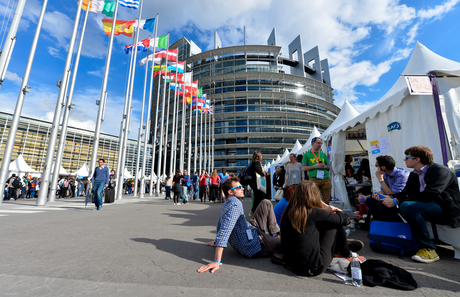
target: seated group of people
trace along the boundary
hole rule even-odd
[[[271,256],[276,252],[282,253],[285,267],[299,275],[314,276],[321,274],[329,267],[333,257],[341,257],[351,260],[351,252],[362,250],[363,242],[347,240],[344,227],[350,223],[350,218],[340,210],[323,202],[317,185],[311,181],[303,181],[296,187],[287,204],[278,223],[275,214],[271,200],[262,200],[250,220],[246,221],[241,200],[244,195],[243,189],[237,177],[231,177],[222,186],[223,194],[227,197],[218,220],[216,239],[205,244],[216,247],[213,262],[198,269],[200,273],[207,271],[215,272],[220,268],[223,252],[228,243],[238,252],[250,258]],[[420,249],[412,258],[417,261],[429,263],[439,260],[435,250],[436,248],[429,236],[425,221],[449,225],[453,228],[460,226],[460,194],[456,176],[445,166],[433,163],[433,153],[428,147],[416,146],[405,150],[406,167],[415,169],[409,174],[403,173],[403,169],[395,168],[393,159],[387,156],[377,157],[377,163],[379,178],[385,198],[376,202],[376,196],[368,197],[370,211],[377,218],[388,220],[401,221],[400,214],[406,219],[410,226]]]

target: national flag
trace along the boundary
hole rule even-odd
[[[176,79],[177,81],[177,83],[183,83],[182,80],[183,75],[180,73],[174,73],[168,72],[170,73],[166,73],[165,78],[167,81],[168,82],[176,82]],[[177,75],[177,79],[176,78]]]
[[[119,0],[119,4],[124,7],[136,9],[138,9],[139,5],[139,0]]]
[[[93,0],[92,0],[83,0],[82,7],[82,9],[91,12],[99,14],[104,14],[109,17],[113,17],[116,5],[116,1]]]
[[[154,65],[154,70],[155,72],[160,70],[164,70],[167,69],[167,72],[173,71],[176,72],[181,73],[184,71],[179,66],[177,67],[173,65],[168,64],[166,68],[166,65],[164,64],[160,65],[162,66],[158,65]]]
[[[135,21],[131,21],[117,20],[116,22],[114,35],[124,35],[130,37],[132,37],[133,30],[134,28],[133,23],[134,25]],[[113,19],[107,19],[107,18],[102,20],[105,33],[107,36],[111,34]]]
[[[139,42],[138,42],[137,46],[137,50],[140,51],[147,51],[150,45],[150,39],[148,38],[143,40]],[[134,46],[135,45],[126,45],[124,50],[126,54],[127,54],[133,50]]]
[[[177,49],[173,49],[171,50],[167,50],[156,52],[155,57],[167,58],[170,61],[177,61]],[[159,41],[158,47],[161,47]]]
[[[153,33],[155,24],[155,18],[153,18],[149,19],[136,21],[135,26],[136,27],[138,27],[142,29],[147,30]]]
[[[172,90],[179,91],[183,91],[183,89],[182,89],[180,84],[170,83],[169,86],[170,84],[170,89]]]

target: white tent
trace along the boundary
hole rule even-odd
[[[279,163],[278,162],[281,158],[278,154],[277,157],[275,161],[275,163]]]
[[[62,165],[60,165],[59,174],[60,175],[69,176],[70,174],[69,172],[62,167]],[[51,174],[53,174],[54,173],[55,163],[53,163],[51,170]]]
[[[291,153],[297,154],[297,153],[302,147],[302,146],[298,140],[296,140],[296,142],[294,146],[291,151]]]
[[[309,150],[311,149],[311,143],[312,139],[316,137],[320,137],[321,134],[320,133],[316,127],[317,126],[315,126],[312,131],[309,138],[302,148],[297,151],[297,154],[303,154]]]
[[[288,149],[285,149],[285,150],[282,157],[280,159],[277,163],[281,163],[283,164],[288,162],[289,161],[289,157],[290,153]]]
[[[124,169],[124,178],[126,179],[130,179],[135,177],[128,171],[126,167]]]
[[[76,176],[80,176],[87,177],[90,175],[90,170],[86,162],[85,162],[82,167],[72,174],[72,175]]]
[[[37,171],[31,168],[25,161],[22,155],[23,154],[20,154],[15,161],[11,162],[9,166],[9,171],[16,174],[21,175],[28,173],[36,173]]]
[[[391,89],[375,104],[361,114],[335,127],[328,133],[332,141],[332,155],[336,158],[333,162],[334,172],[341,172],[343,165],[343,159],[346,149],[346,130],[355,129],[360,125],[366,129],[367,140],[365,145],[369,147],[369,158],[370,164],[374,164],[376,157],[383,154],[391,155],[396,161],[396,166],[406,168],[403,159],[405,149],[415,145],[422,145],[430,147],[434,154],[434,162],[444,164],[439,131],[438,133],[437,115],[433,95],[410,95],[404,76],[400,76]],[[402,75],[420,75],[425,76],[433,70],[438,74],[437,81],[441,102],[445,107],[444,121],[451,152],[456,157],[458,150],[457,146],[454,142],[454,137],[459,141],[460,121],[460,112],[458,108],[460,101],[460,63],[449,60],[434,53],[421,44],[417,42],[411,57]],[[341,177],[332,187],[346,195],[345,186]],[[372,174],[374,190],[378,189],[378,182]]]

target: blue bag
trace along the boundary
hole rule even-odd
[[[413,251],[417,249],[417,244],[415,239],[412,235],[409,224],[397,222],[375,221],[370,221],[369,241],[369,245],[373,251],[388,253],[398,253],[401,257],[407,252]]]

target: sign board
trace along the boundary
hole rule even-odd
[[[432,95],[432,87],[430,79],[428,76],[405,76],[405,79],[409,90],[411,95]]]
[[[401,126],[399,122],[394,122],[390,123],[387,127],[388,132],[395,130],[401,130]]]

